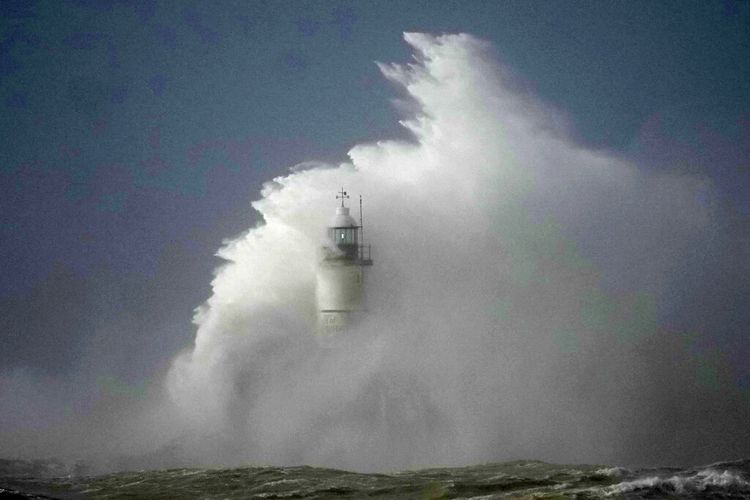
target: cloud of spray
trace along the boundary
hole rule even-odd
[[[726,225],[716,225],[721,209],[709,181],[693,176],[645,173],[628,161],[574,144],[564,117],[525,91],[522,83],[495,58],[489,45],[468,35],[404,35],[416,54],[409,65],[380,65],[384,75],[402,89],[413,115],[402,124],[414,134],[414,142],[385,141],[353,147],[349,162],[336,166],[311,163],[267,184],[255,206],[264,223],[225,244],[218,255],[227,261],[215,274],[212,297],[197,312],[195,345],[176,359],[168,377],[170,435],[179,436],[180,454],[205,462],[308,464],[368,470],[521,458],[618,463],[690,462],[724,458],[750,450],[750,438],[742,429],[749,416],[747,394],[737,387],[744,374],[718,352],[700,348],[712,334],[711,325],[677,324],[681,304],[694,294],[681,285],[700,285],[700,275],[685,264],[698,261],[709,268],[728,258],[718,240],[733,242]],[[315,339],[315,271],[327,223],[335,207],[334,192],[342,185],[353,194],[364,194],[366,235],[375,263],[366,276],[368,314],[334,348],[320,349]],[[732,269],[745,277],[748,266]],[[743,338],[734,347],[747,350]],[[746,255],[746,246],[731,255]]]

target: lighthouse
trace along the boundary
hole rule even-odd
[[[340,204],[327,230],[326,244],[322,249],[322,258],[317,269],[316,292],[318,311],[317,333],[322,337],[332,337],[345,330],[347,326],[353,323],[364,310],[365,269],[373,264],[369,245],[365,246],[363,240],[362,211],[362,200],[360,195],[360,224],[350,214],[350,210],[345,203],[349,196],[343,187],[336,197]]]

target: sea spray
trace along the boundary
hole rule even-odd
[[[526,457],[560,461],[618,463],[649,460],[705,460],[701,445],[674,447],[666,443],[684,442],[707,419],[678,402],[707,407],[734,394],[729,383],[722,392],[701,385],[697,375],[714,366],[691,347],[691,338],[660,326],[659,309],[681,300],[670,292],[679,261],[714,238],[716,207],[709,202],[713,187],[703,178],[665,174],[654,175],[606,152],[586,149],[571,139],[564,117],[525,90],[522,81],[498,61],[489,45],[469,35],[433,35],[405,34],[416,60],[408,65],[379,65],[385,76],[404,91],[415,113],[401,122],[413,135],[413,141],[382,141],[353,147],[347,163],[310,165],[267,183],[254,207],[262,217],[260,225],[225,243],[218,255],[225,261],[212,281],[213,295],[195,314],[196,343],[175,360],[169,375],[168,422],[161,425],[165,435],[180,437],[180,452],[203,462],[309,464],[364,470],[390,470],[435,464],[458,464]],[[367,237],[379,264],[367,278],[368,315],[348,330],[337,347],[321,349],[315,339],[315,267],[339,186],[367,198]],[[731,444],[728,433],[710,437],[719,446]],[[733,426],[736,417],[721,415],[718,420]],[[733,415],[747,415],[747,406],[739,404]]]

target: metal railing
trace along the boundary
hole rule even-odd
[[[358,260],[361,265],[372,265],[371,252],[371,245],[358,245]]]
[[[357,265],[368,266],[372,265],[371,250],[371,245],[342,244],[334,247],[323,247],[325,258],[331,260],[338,260],[340,259],[348,261]]]

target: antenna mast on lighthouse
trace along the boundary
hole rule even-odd
[[[362,201],[362,196],[360,193],[359,198],[359,207],[360,223],[361,243],[364,244],[364,231],[363,222]]]

